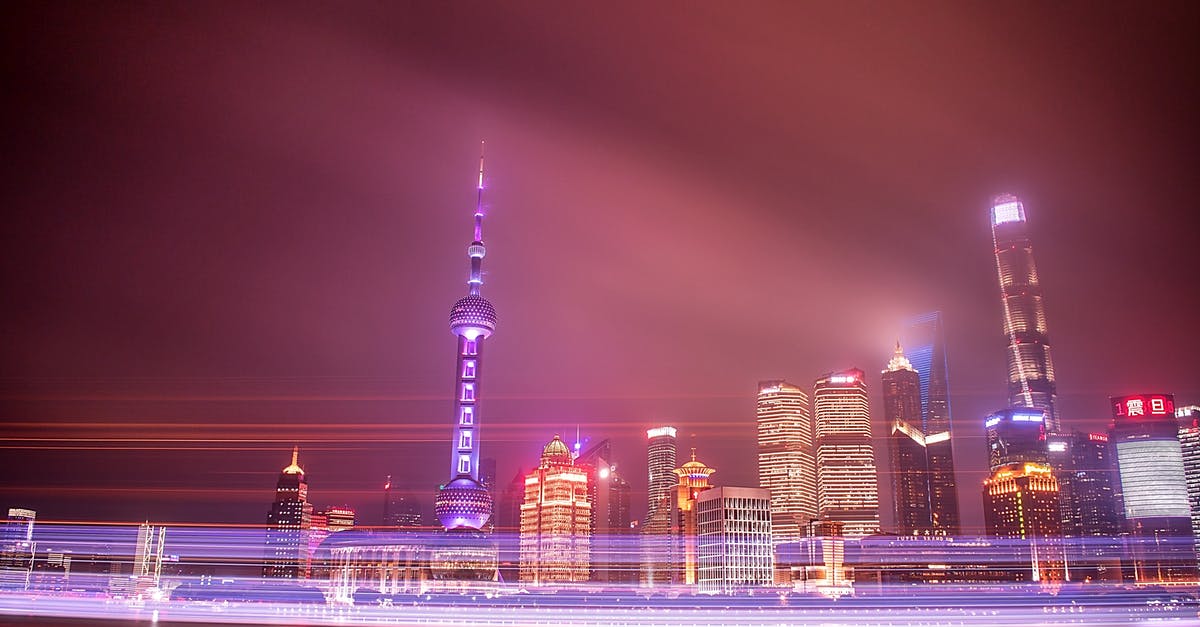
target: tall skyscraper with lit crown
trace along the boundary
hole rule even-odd
[[[759,382],[756,408],[759,486],[769,491],[771,500],[772,538],[775,543],[794,542],[803,536],[809,522],[817,517],[817,487],[813,442],[814,427],[810,412],[808,395],[799,387],[781,380]]]
[[[844,536],[850,537],[870,535],[879,532],[878,474],[872,443],[872,435],[867,390],[863,371],[857,368],[828,374],[816,381],[813,395],[818,494],[818,515],[821,520],[842,522]]]
[[[991,219],[996,264],[1001,292],[1004,317],[1004,332],[1007,338],[1009,405],[1013,407],[1027,407],[1045,410],[1048,431],[1057,432],[1061,429],[1057,405],[1055,376],[1049,341],[1042,291],[1029,237],[1023,203],[1013,194],[1001,194],[992,198]]]
[[[450,462],[450,481],[441,487],[435,499],[435,514],[445,529],[480,530],[491,517],[493,506],[490,491],[479,480],[479,447],[482,358],[484,342],[496,330],[497,316],[493,305],[480,294],[482,283],[482,261],[486,252],[482,237],[484,175],[483,158],[481,154],[478,178],[473,240],[467,249],[470,265],[467,295],[456,302],[451,309],[449,323],[452,332],[457,338],[455,395]]]
[[[641,529],[641,543],[642,561],[640,581],[647,586],[669,583],[671,579],[671,571],[668,557],[669,553],[671,517],[671,490],[677,484],[674,472],[676,465],[677,429],[671,425],[647,429],[648,502],[647,514]]]
[[[263,577],[285,579],[302,579],[308,576],[308,534],[314,509],[307,499],[308,487],[304,471],[298,464],[298,446],[292,452],[291,463],[282,470],[277,482],[276,495],[267,517],[266,544],[266,563],[263,570]]]
[[[898,341],[894,354],[881,376],[885,418],[889,432],[887,438],[890,461],[894,519],[897,530],[902,534],[928,533],[932,528],[932,518],[930,512],[929,468],[926,450],[926,440],[922,425],[919,375],[905,355]]]

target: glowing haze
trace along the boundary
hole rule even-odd
[[[2,379],[5,461],[0,467],[0,506],[29,506],[48,519],[262,522],[275,478],[297,442],[314,502],[355,504],[366,522],[378,520],[385,476],[427,504],[443,477],[454,367],[445,306],[461,296],[480,137],[488,144],[488,297],[504,315],[504,332],[489,340],[483,457],[498,457],[501,482],[535,463],[541,445],[557,432],[613,439],[619,468],[644,490],[646,427],[677,424],[681,446],[721,469],[720,485],[754,485],[754,397],[760,380],[785,379],[807,387],[823,372],[884,367],[906,318],[932,309],[944,311],[965,527],[979,526],[983,418],[1006,403],[1005,345],[989,231],[989,197],[1009,191],[1022,199],[1038,263],[1054,347],[1060,411],[1066,426],[1102,430],[1108,395],[1170,390],[1183,405],[1200,400],[1194,245],[1184,237],[1199,195],[1195,166],[1195,4],[1014,6],[948,3],[935,6],[759,4],[749,13],[722,2],[608,6],[444,3],[421,6],[11,5],[4,8],[4,51],[9,77]],[[867,375],[877,441],[884,433],[877,375]]]

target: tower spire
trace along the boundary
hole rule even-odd
[[[468,249],[468,253],[471,260],[471,272],[468,282],[469,294],[478,296],[483,281],[481,267],[482,259],[486,253],[482,238],[483,205],[482,200],[484,185],[484,152],[485,142],[481,140],[481,149],[477,188],[477,202],[474,214],[474,238]]]

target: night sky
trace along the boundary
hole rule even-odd
[[[465,292],[479,139],[488,142],[486,295],[499,309],[500,328],[487,345],[483,390],[483,455],[499,458],[501,483],[532,463],[552,435],[614,438],[618,467],[637,488],[635,514],[645,510],[644,428],[665,422],[680,427],[682,455],[693,444],[721,486],[755,484],[754,395],[760,379],[785,378],[806,387],[825,372],[856,366],[869,372],[877,437],[884,435],[878,376],[906,317],[937,308],[945,312],[961,501],[967,526],[981,526],[982,417],[1006,402],[1005,346],[987,210],[989,196],[1005,190],[1023,197],[1043,285],[1063,418],[1069,428],[1105,429],[1109,394],[1170,391],[1181,405],[1200,402],[1196,229],[1200,10],[1195,3],[973,2],[729,3],[13,3],[0,8],[4,74],[3,306],[0,310],[0,507],[29,506],[48,520],[262,522],[293,443],[298,443],[316,506],[347,503],[378,524],[385,475],[430,507],[435,486],[446,479],[455,341],[445,324],[450,305]],[[884,474],[883,522],[891,521]]]

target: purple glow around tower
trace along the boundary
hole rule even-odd
[[[453,420],[454,428],[451,444],[450,481],[442,486],[435,500],[435,512],[444,529],[480,529],[486,524],[492,513],[492,498],[478,477],[480,416],[479,407],[483,342],[495,331],[497,320],[495,309],[490,302],[480,295],[482,280],[481,264],[486,252],[482,239],[482,198],[484,174],[482,142],[476,206],[474,217],[474,239],[468,247],[471,269],[468,285],[468,295],[456,302],[451,310],[449,322],[452,333],[458,337],[455,396]]]

